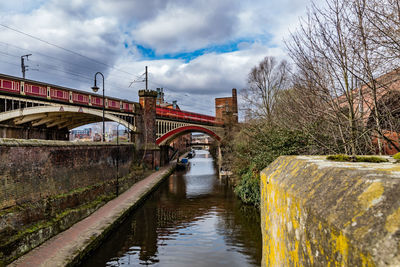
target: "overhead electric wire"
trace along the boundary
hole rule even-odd
[[[133,76],[134,74],[128,72],[114,67],[108,64],[91,58],[74,51],[52,43],[30,34],[23,32],[19,30],[6,25],[0,23],[0,26],[16,32],[52,46],[65,51],[76,55],[84,58],[91,61],[108,67],[111,69]],[[51,74],[47,72],[60,72],[80,78],[79,81],[83,82],[81,79],[92,80],[91,78],[84,76],[79,73],[69,71],[61,70],[56,67],[46,63],[41,63],[40,61],[30,60],[31,62],[35,62],[40,64],[40,66],[46,65],[50,67],[50,68],[46,73],[46,71],[39,70],[40,73],[47,74]],[[25,48],[19,47],[15,45],[0,41],[1,44],[23,50],[28,51],[31,53],[38,54],[59,61],[72,65],[81,67],[81,65],[75,63],[69,62],[59,58]],[[110,82],[114,76],[124,77],[122,78],[128,80],[132,81],[132,77],[122,76],[114,73],[113,75],[108,75],[107,79],[109,80],[108,82],[112,87],[120,89],[125,90],[129,87],[128,84],[125,88],[115,84],[114,82]],[[20,58],[20,55],[13,55],[8,53],[2,52],[2,54],[12,57]],[[3,60],[4,63],[20,67],[20,65]],[[64,75],[59,75],[61,77],[71,80],[75,81],[76,80]],[[139,75],[141,76],[136,75],[136,78],[140,79],[145,74]],[[85,66],[85,68],[90,68],[89,66]]]
[[[60,71],[61,72],[72,75],[83,78],[89,81],[92,81],[93,79],[91,77],[85,76],[79,73],[62,69],[61,69],[57,66],[52,65],[47,63],[45,63],[38,61],[34,60],[30,60],[31,63],[35,62],[39,64],[39,67],[46,66],[52,70]]]
[[[70,77],[72,76],[63,75],[65,74],[60,73],[60,71],[51,69],[46,72],[41,71],[39,70],[38,72],[49,75],[53,75],[54,74],[48,72],[57,72],[56,76],[61,77],[68,80],[74,80]],[[83,78],[79,77],[73,79],[77,79],[73,81],[79,80],[78,81],[86,83],[87,81],[88,80],[83,80]],[[70,75],[72,74],[67,74]]]
[[[20,56],[18,56],[4,52],[0,51],[0,54],[6,55],[7,56],[20,58]]]
[[[13,63],[8,61],[0,60],[0,62],[6,63],[7,64],[16,66],[20,67],[20,65]]]
[[[114,67],[108,64],[89,57],[81,54],[72,50],[68,49],[63,47],[49,42],[40,38],[11,27],[0,23],[0,26],[19,33],[39,41],[45,43],[49,45],[65,51],[79,56],[87,59],[93,62],[106,66],[110,68],[118,71],[123,72],[130,75],[135,75],[133,74],[128,72]]]
[[[40,68],[44,65],[49,67],[47,68],[43,68],[46,70],[40,70],[42,69],[37,70],[38,72],[43,74],[46,75],[53,75],[54,77],[54,74],[65,80],[65,79],[73,81],[78,81],[85,83],[92,80],[93,79],[86,76],[81,75],[81,74],[63,70],[60,69],[55,66],[48,64],[44,63],[43,65],[39,65]],[[108,85],[112,85],[109,87],[111,87],[122,90],[126,90],[129,88],[124,88],[118,85],[114,82],[107,81]],[[0,62],[15,66],[20,67],[20,65],[4,60],[0,60]],[[38,61],[29,60],[31,61],[29,62],[35,62],[37,63]],[[72,78],[70,75],[77,77],[78,78]],[[14,57],[13,55],[9,54],[6,55]],[[0,52],[0,54],[5,54],[3,53]],[[67,74],[68,75],[63,75],[63,74]]]
[[[40,55],[68,64],[79,67],[82,67],[82,65],[68,61],[52,56],[36,51],[30,49],[19,47],[15,45],[0,41],[0,44],[2,44],[5,46],[10,46],[16,48],[14,49],[19,49],[24,50],[36,55],[36,54]],[[127,76],[123,76],[120,74],[114,74],[109,76],[117,76],[130,81],[132,78]],[[93,70],[93,72],[95,72],[99,70],[95,68],[89,65],[90,66],[85,66],[85,68]],[[19,57],[21,56],[16,56]]]
[[[80,73],[75,72],[61,69],[57,66],[50,64],[37,60],[32,60],[32,59],[28,61],[30,62],[39,64],[38,68],[46,67],[44,68],[50,70],[50,72],[59,72],[82,78],[78,81],[84,81],[81,79],[85,79],[84,83],[85,82],[94,80],[91,78],[93,77],[85,76]],[[122,87],[118,85],[114,82],[110,82],[110,80],[113,80],[114,75],[108,75],[108,80],[109,80],[108,84],[110,84],[114,87],[120,89],[125,90],[129,87],[125,88]],[[12,54],[5,52],[1,52],[0,50],[0,54],[11,57],[16,58],[20,58],[20,56],[18,55]],[[59,75],[62,77],[68,79],[72,81],[76,81],[70,77],[68,77],[64,75]],[[46,74],[46,72],[39,69],[38,72]],[[15,64],[11,64],[19,67],[21,66],[16,64]],[[32,52],[31,51],[27,49],[23,49],[28,51]],[[140,78],[140,75],[136,77]],[[76,64],[74,65],[81,66],[77,64]],[[0,43],[4,43],[2,42],[0,41]],[[58,60],[60,59],[54,58]]]
[[[88,77],[84,76],[79,73],[63,70],[60,69],[56,66],[38,61],[34,60],[29,60],[29,62],[34,63],[38,63],[38,67],[45,66],[47,65],[50,69],[51,70],[59,71],[64,73],[72,75],[86,79],[91,81],[92,79]],[[19,58],[20,56],[15,55],[3,52],[0,51],[0,54],[7,55],[5,56],[15,57]],[[16,64],[15,64],[17,66],[21,66]]]

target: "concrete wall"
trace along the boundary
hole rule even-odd
[[[261,208],[263,239],[263,266],[400,266],[400,164],[388,163],[373,164],[369,163],[340,163],[327,161],[322,157],[288,156],[279,158],[261,172]]]
[[[115,196],[117,192],[123,192],[136,182],[143,178],[143,171],[135,168],[135,164],[132,164],[135,158],[135,146],[123,143],[119,146],[107,143],[76,143],[60,141],[0,139],[0,267],[40,244],[49,238],[64,230],[93,212]]]

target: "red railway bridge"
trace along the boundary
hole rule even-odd
[[[232,99],[227,103],[231,110],[226,107],[216,106],[216,117],[156,105],[157,92],[150,90],[139,90],[139,103],[107,96],[103,97],[97,94],[7,75],[0,74],[0,138],[44,139],[57,140],[68,140],[70,130],[83,125],[103,121],[103,104],[104,106],[104,120],[116,122],[126,127],[129,132],[130,140],[140,147],[150,150],[155,147],[167,145],[179,136],[193,132],[201,132],[209,135],[218,141],[222,138],[224,125],[227,114],[237,119],[237,103],[232,107]],[[234,88],[232,97],[236,103],[236,92]]]

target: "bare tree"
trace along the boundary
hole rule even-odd
[[[353,73],[356,64],[355,57],[351,48],[351,28],[348,23],[349,11],[348,1],[334,0],[327,0],[327,9],[320,9],[313,5],[309,12],[307,19],[302,22],[300,30],[292,35],[291,40],[287,45],[291,57],[295,63],[298,70],[297,78],[298,88],[304,90],[308,90],[308,94],[313,94],[318,100],[323,102],[325,110],[316,110],[315,113],[320,112],[333,129],[335,129],[333,139],[339,138],[344,146],[345,152],[354,156],[358,151],[360,147],[358,143],[362,134],[359,130],[360,120],[357,107],[355,100],[357,96],[356,89],[360,82]]]
[[[376,140],[379,154],[383,152],[383,144],[389,144],[398,149],[399,134],[392,134],[400,132],[400,107],[396,106],[400,99],[400,92],[392,92],[395,86],[400,87],[400,68],[393,72],[393,67],[400,62],[400,0],[326,0],[326,6],[322,8],[312,5],[307,16],[301,23],[300,27],[286,43],[296,70],[292,73],[286,61],[278,62],[272,57],[267,57],[257,66],[253,68],[248,77],[248,87],[242,92],[248,107],[250,117],[263,118],[271,125],[277,125],[306,132],[324,152],[344,152],[353,156],[360,153],[374,153]]]
[[[364,23],[368,25],[368,31],[364,31],[370,34],[367,39],[370,46],[375,46],[370,50],[375,58],[379,59],[378,67],[376,65],[374,75],[377,71],[382,71],[377,76],[382,76],[376,79],[370,79],[365,83],[369,88],[373,97],[372,116],[375,121],[375,127],[379,137],[378,142],[382,139],[394,147],[399,151],[400,148],[398,144],[400,140],[398,134],[391,134],[387,135],[387,131],[394,133],[400,131],[399,107],[395,105],[394,99],[398,99],[398,93],[394,92],[399,90],[398,75],[398,67],[400,63],[400,34],[399,30],[400,18],[400,0],[371,0],[367,1],[357,0],[352,0],[355,1],[356,13],[363,13]]]
[[[265,119],[268,123],[272,123],[272,116],[275,105],[275,100],[278,92],[288,87],[289,81],[289,66],[287,61],[283,60],[279,62],[273,57],[265,57],[259,64],[252,69],[248,76],[248,88],[242,90],[242,94],[245,101],[248,106],[248,110],[250,117],[261,118]]]

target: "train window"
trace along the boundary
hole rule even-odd
[[[69,99],[72,100],[72,94],[70,94]]]
[[[25,85],[21,84],[21,92],[24,92],[24,86]]]
[[[50,90],[47,90],[47,95],[49,98],[50,94]]]

